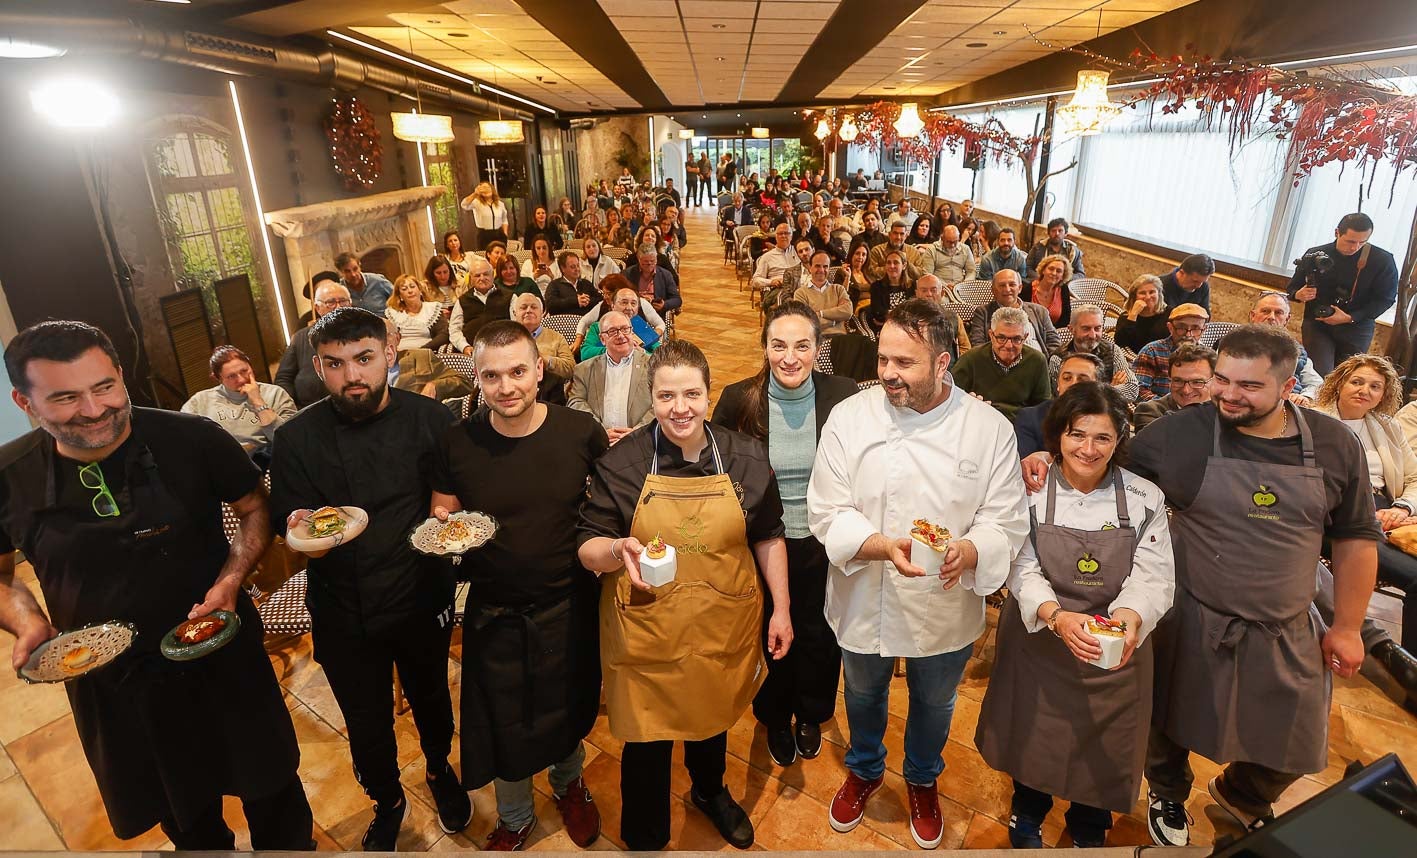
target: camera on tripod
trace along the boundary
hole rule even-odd
[[[1317,287],[1316,280],[1318,275],[1326,273],[1333,268],[1334,260],[1324,251],[1320,249],[1315,249],[1293,261],[1298,273],[1303,273],[1306,287]],[[1315,318],[1322,319],[1332,316],[1336,310],[1334,305],[1318,305],[1313,314]]]

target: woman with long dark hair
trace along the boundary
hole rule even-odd
[[[877,333],[883,326],[889,311],[895,304],[915,297],[915,282],[908,276],[904,254],[899,250],[891,250],[886,255],[884,266],[884,276],[870,286],[870,300],[866,320]]]
[[[935,240],[937,236],[933,226],[933,220],[929,215],[921,214],[916,219],[907,237],[906,244],[928,245]]]
[[[465,254],[461,237],[458,229],[452,229],[444,233],[441,244],[442,254],[450,263],[457,284],[465,288],[467,283],[469,267],[467,254]]]
[[[796,636],[793,648],[783,659],[769,663],[768,677],[753,702],[754,716],[767,728],[769,753],[779,766],[791,765],[799,755],[809,759],[817,756],[821,746],[820,724],[833,718],[841,654],[824,614],[828,561],[825,550],[807,526],[806,493],[821,429],[834,406],[858,391],[853,380],[816,371],[813,366],[821,340],[819,321],[810,306],[798,301],[787,301],[771,310],[761,334],[765,360],[758,374],[725,387],[712,422],[766,442],[783,503],[787,548],[790,611]]]

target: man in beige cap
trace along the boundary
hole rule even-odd
[[[1209,313],[1204,307],[1193,303],[1185,303],[1172,308],[1168,318],[1169,337],[1149,343],[1138,354],[1133,366],[1139,388],[1138,403],[1167,395],[1170,391],[1169,363],[1172,352],[1183,342],[1198,343],[1209,319]]]

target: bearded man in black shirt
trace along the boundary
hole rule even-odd
[[[320,318],[311,332],[317,371],[330,395],[286,422],[276,433],[271,467],[273,523],[282,534],[322,506],[357,506],[369,514],[368,526],[358,537],[325,552],[312,553],[307,573],[314,656],[324,670],[347,725],[356,778],[377,807],[362,843],[367,851],[393,851],[406,808],[392,719],[394,667],[412,710],[426,761],[427,781],[436,803],[441,827],[450,834],[464,829],[472,816],[469,798],[448,761],[454,728],[447,675],[453,606],[453,576],[447,562],[417,554],[408,544],[408,534],[426,518],[436,442],[454,420],[448,409],[434,400],[387,386],[388,366],[396,359],[382,318],[360,308],[340,308]]]

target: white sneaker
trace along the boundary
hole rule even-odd
[[[1183,847],[1188,845],[1190,817],[1183,804],[1162,798],[1153,792],[1148,792],[1148,828],[1154,843],[1159,846]]]

